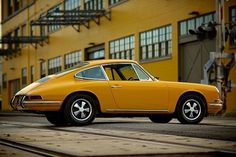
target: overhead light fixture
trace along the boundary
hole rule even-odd
[[[89,43],[87,44],[93,46],[97,45],[93,42],[91,42]]]
[[[41,58],[38,60],[41,62],[45,62],[45,59]]]
[[[190,15],[199,16],[201,14],[197,11],[193,11],[188,14]]]

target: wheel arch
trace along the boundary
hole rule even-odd
[[[74,92],[73,92],[66,96],[66,98],[64,100],[60,109],[60,111],[64,110],[66,103],[71,96],[77,94],[81,94],[88,95],[94,99],[94,101],[95,99],[97,104],[95,104],[97,108],[97,112],[99,112],[97,114],[101,113],[100,103],[99,100],[95,94],[91,92],[87,91],[76,91]]]
[[[205,107],[206,111],[206,115],[205,116],[209,115],[208,114],[207,102],[205,97],[202,93],[195,91],[188,91],[184,93],[183,93],[179,98],[176,105],[175,110],[175,116],[176,114],[176,110],[178,106],[178,105],[183,98],[184,97],[187,95],[195,95],[201,98],[204,102]]]

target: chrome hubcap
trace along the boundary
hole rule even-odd
[[[192,121],[193,120],[195,120],[200,116],[201,112],[201,106],[199,102],[194,99],[190,99],[186,101],[183,106],[182,109],[183,114],[185,118]]]
[[[84,121],[88,119],[91,116],[92,112],[92,106],[89,101],[88,101],[85,99],[78,99],[72,104],[71,108],[71,112],[74,118],[80,121]]]

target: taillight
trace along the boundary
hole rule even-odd
[[[39,95],[27,95],[29,96],[25,96],[27,97],[23,100],[28,101],[41,100],[42,100],[42,97]]]

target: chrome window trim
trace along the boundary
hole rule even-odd
[[[166,113],[170,112],[166,109],[158,110],[148,110],[134,109],[106,109],[106,111],[111,112],[145,112],[156,113],[157,112]]]
[[[97,81],[95,80],[100,81],[107,81],[107,77],[104,72],[103,67],[102,69],[101,65],[94,65],[96,66],[92,66],[84,69],[78,72],[74,75],[74,78],[82,80],[92,80]],[[94,67],[98,67],[102,70],[103,76],[104,74],[105,79],[96,78],[82,77],[78,77],[76,76],[77,74],[89,69],[96,68]]]
[[[139,75],[136,73],[137,75],[139,79],[139,81],[155,81],[156,79],[143,68],[143,67],[136,63],[132,62],[122,62],[124,63],[121,62],[119,63],[110,63],[102,64],[103,69],[107,77],[107,80],[110,81],[121,81],[119,80],[109,80],[109,79],[104,69],[104,66],[109,65],[125,64],[131,64],[133,68],[135,68],[133,66],[132,64],[134,64],[140,67],[143,71],[143,72],[147,74],[147,76],[151,79],[149,80],[140,80]],[[123,81],[129,81],[127,80],[120,80]],[[137,71],[134,69],[135,71],[135,72]]]
[[[152,81],[151,77],[137,64],[132,63],[132,66],[134,70],[134,72],[135,70],[137,77],[138,75],[139,81]],[[135,69],[134,65],[138,66],[138,68],[139,66],[141,70],[148,76],[148,80],[141,79],[136,69]]]
[[[56,104],[54,105],[62,104],[62,101],[23,101],[22,105],[23,103],[23,105],[28,104]]]

